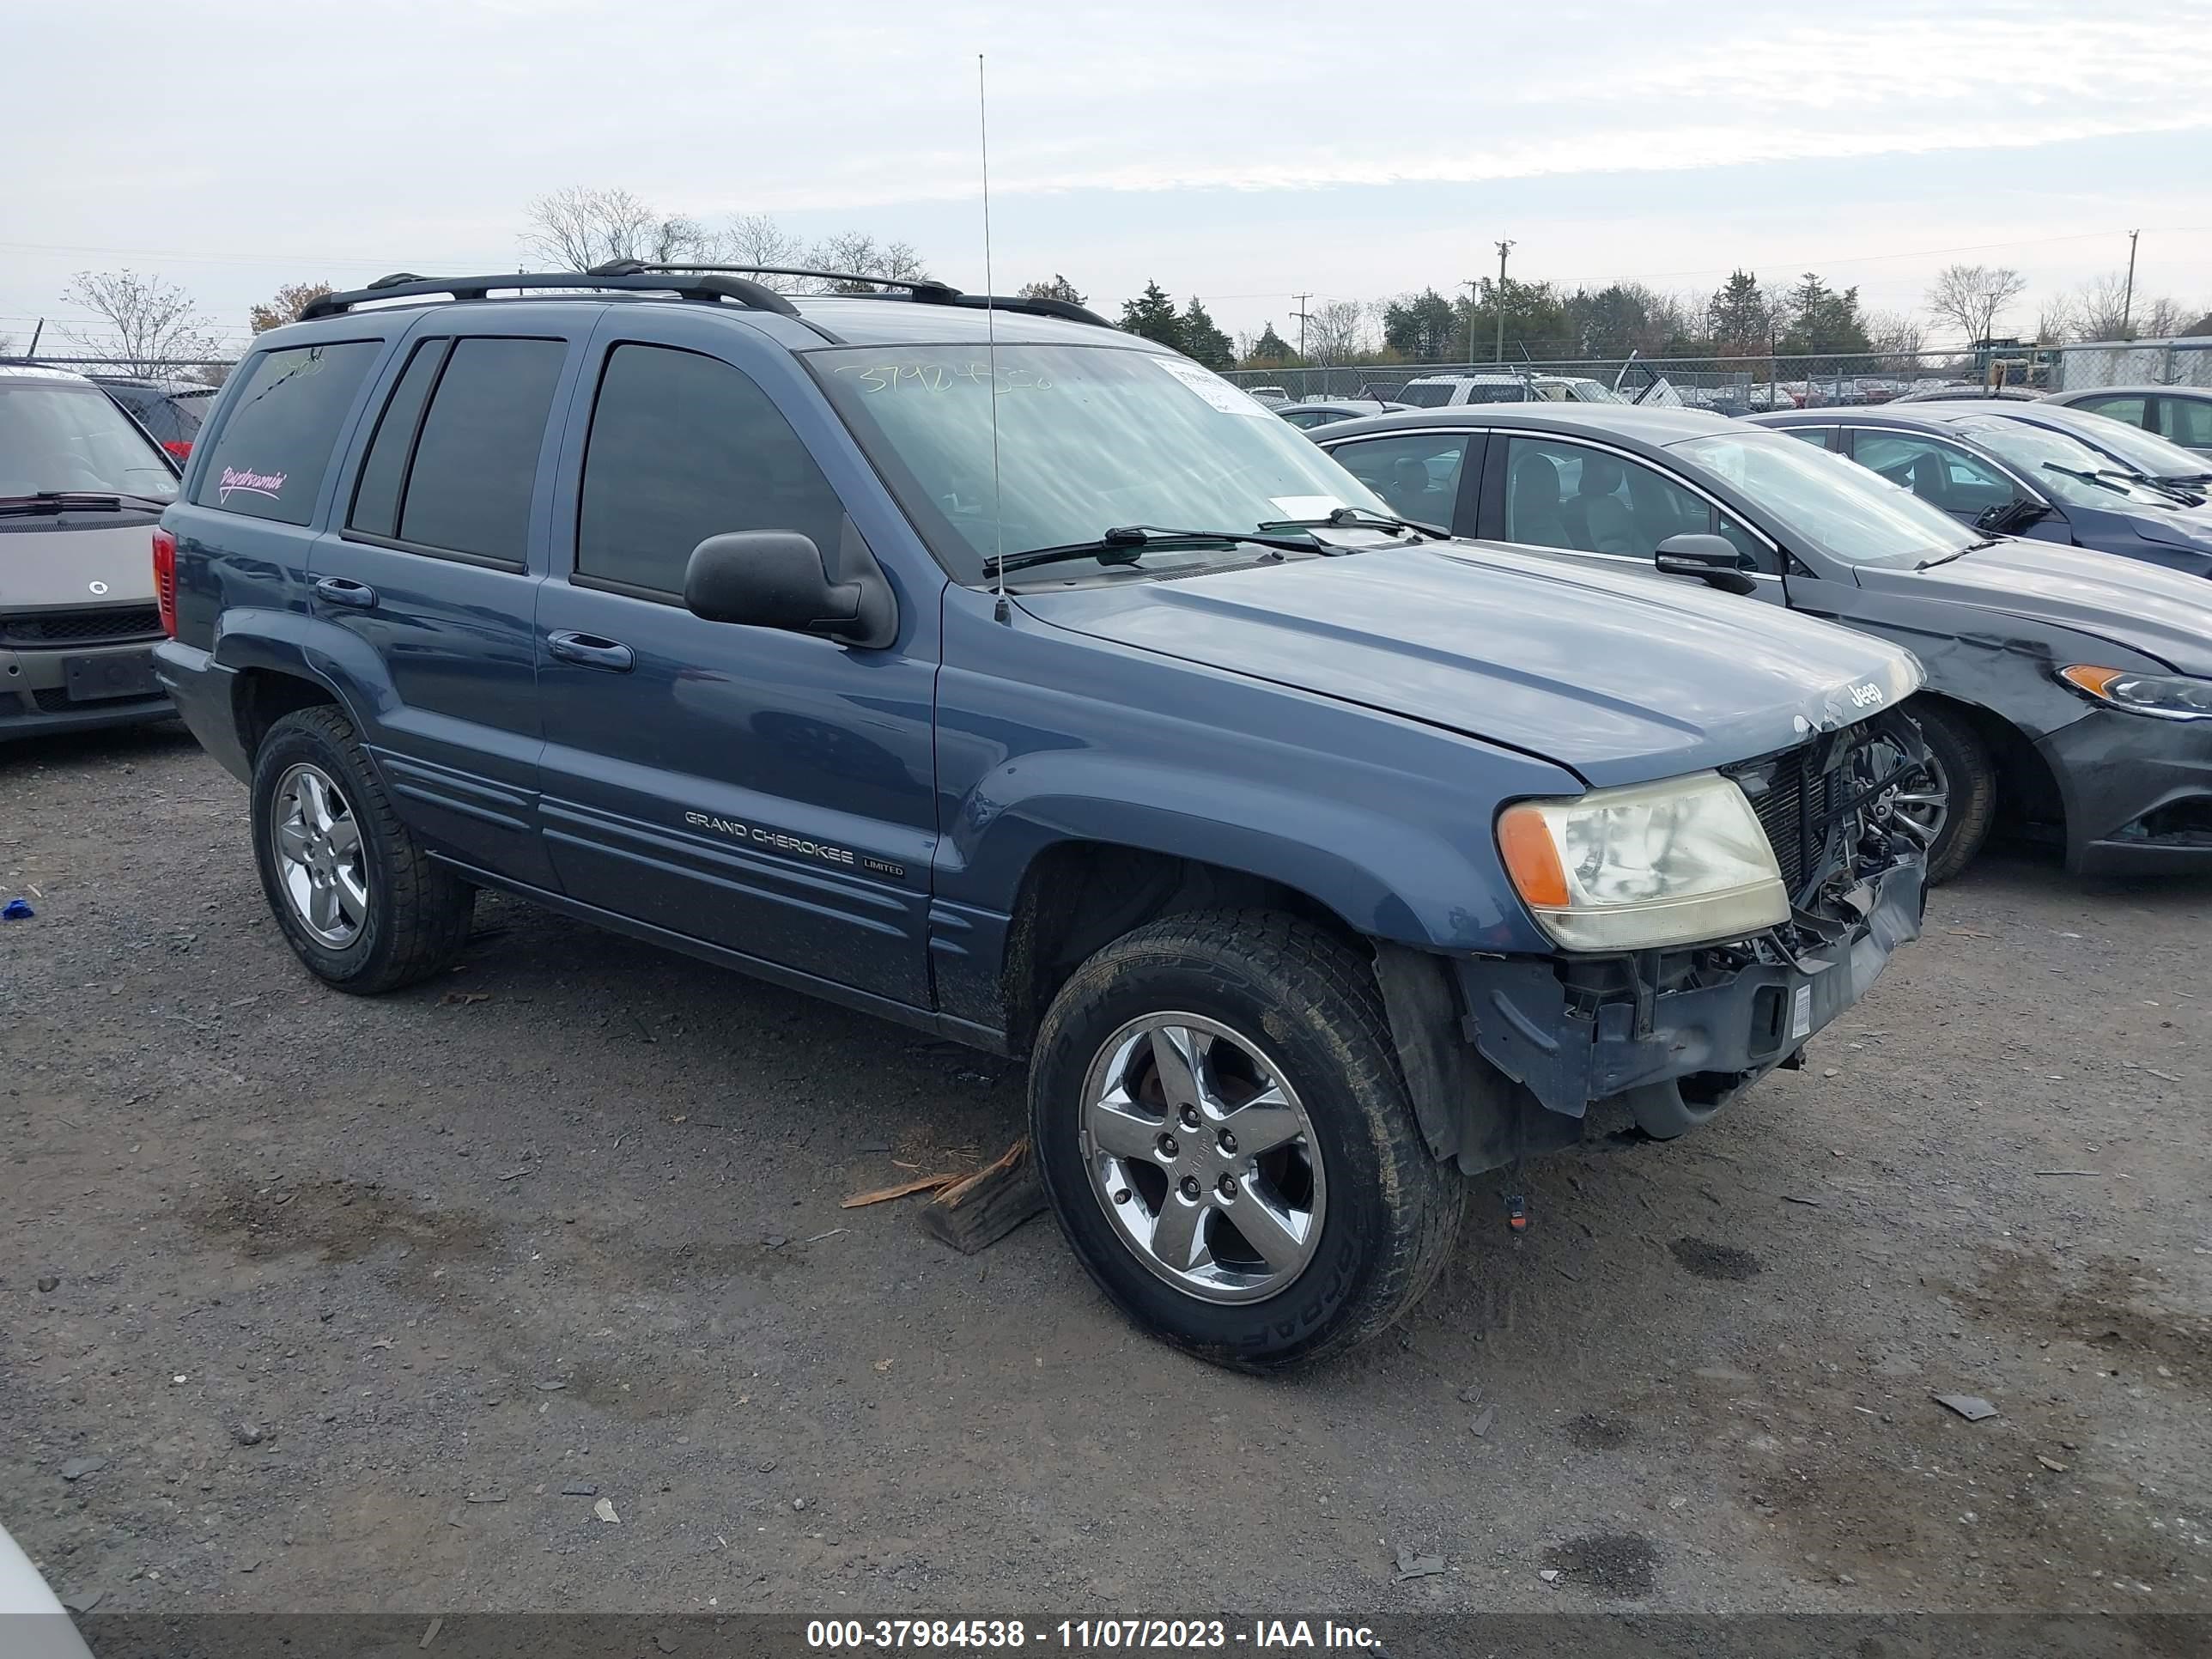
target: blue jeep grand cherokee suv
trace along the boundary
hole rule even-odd
[[[1590,1116],[1662,1138],[1699,1122],[1859,998],[1921,917],[1922,854],[1890,812],[1927,755],[1900,704],[1920,680],[1895,647],[1708,591],[1674,592],[1449,539],[1407,524],[1291,427],[1199,367],[1064,304],[981,301],[939,286],[792,301],[734,275],[623,267],[536,276],[386,281],[260,337],[214,410],[155,551],[170,624],[159,672],[195,732],[251,788],[253,850],[273,913],[306,965],[340,990],[380,993],[432,974],[462,945],[480,885],[994,1051],[1029,1056],[1035,1152],[1066,1235],[1108,1295],[1149,1328],[1213,1360],[1260,1369],[1313,1358],[1376,1332],[1418,1297],[1451,1245],[1467,1174],[1575,1142]]]

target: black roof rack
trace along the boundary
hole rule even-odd
[[[658,274],[653,269],[639,265],[635,270],[603,268],[589,272],[520,272],[456,277],[422,277],[406,272],[392,273],[360,289],[331,294],[315,300],[300,312],[301,321],[343,314],[360,303],[399,298],[446,295],[456,301],[481,300],[495,290],[542,289],[577,289],[673,293],[684,298],[708,301],[733,301],[744,307],[796,317],[799,312],[787,298],[762,284],[740,276],[710,272]]]
[[[648,263],[619,259],[592,267],[590,275],[627,276],[654,272],[690,273],[723,273],[794,276],[905,290],[905,296],[914,302],[1006,311],[1051,317],[1109,329],[1116,325],[1085,307],[1057,299],[966,294],[951,285],[925,278],[908,279],[808,269],[752,265]],[[850,297],[896,297],[863,294]]]

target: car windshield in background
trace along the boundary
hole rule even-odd
[[[981,582],[986,557],[1089,542],[1113,528],[1134,526],[1251,532],[1264,524],[1322,518],[1340,506],[1387,514],[1385,504],[1274,412],[1187,359],[1122,348],[1001,344],[995,352],[997,398],[989,398],[993,362],[980,345],[843,348],[806,354],[809,368],[956,580]],[[1148,551],[1140,567],[1146,571],[1252,557],[1250,547],[1205,547]]]
[[[114,494],[167,502],[177,494],[177,477],[152,441],[101,392],[92,386],[58,380],[13,380],[0,377],[0,499],[48,494]]]
[[[2103,416],[2081,416],[2080,439],[2147,477],[2172,479],[2204,477],[2212,468],[2212,463],[2166,438]]]
[[[1799,535],[1844,562],[1922,562],[1966,550],[1984,538],[1954,518],[1854,462],[1778,433],[1745,433],[1717,434],[1675,443],[1674,452],[1708,470],[1755,501],[1782,529]]]
[[[1394,395],[1394,400],[1414,408],[1433,408],[1449,406],[1455,389],[1449,383],[1415,383],[1407,384]]]
[[[2135,506],[2170,508],[2176,504],[2172,497],[2149,486],[2133,483],[2124,477],[2111,458],[2058,431],[1999,417],[1984,416],[1955,422],[1957,429],[2028,477],[2044,493],[2063,504],[2111,508]]]

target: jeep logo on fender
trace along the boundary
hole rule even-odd
[[[782,832],[695,811],[686,811],[683,817],[686,825],[708,830],[768,848],[848,866],[856,864],[856,856],[854,851]]]
[[[1849,696],[1856,707],[1864,708],[1882,703],[1885,695],[1880,685],[1870,683],[1865,683],[1850,687]]]

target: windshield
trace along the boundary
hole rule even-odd
[[[167,503],[177,494],[177,477],[155,446],[98,388],[64,381],[0,379],[0,499],[52,493],[80,492],[138,495]]]
[[[2151,477],[2202,477],[2212,470],[2212,462],[2159,435],[2107,416],[2083,412],[2067,421],[2083,442],[2114,458],[2126,467]]]
[[[1139,526],[1251,532],[1265,523],[1321,518],[1340,506],[1388,514],[1381,501],[1275,413],[1188,359],[1121,348],[1007,343],[996,349],[996,400],[988,396],[993,368],[981,345],[845,348],[807,354],[807,362],[838,410],[956,580],[981,582],[984,558],[1091,541],[1114,527]],[[1147,551],[1144,571],[1252,557],[1249,547]],[[994,459],[991,410],[999,414]]]
[[[2118,475],[2112,459],[2072,437],[2049,428],[1999,417],[1979,416],[1954,422],[1959,430],[2027,477],[2045,495],[2066,504],[2112,509],[2130,505],[2172,508],[2173,499],[2146,485],[2130,483]]]
[[[1983,538],[1943,512],[1853,461],[1781,434],[1744,431],[1713,434],[1676,443],[1674,451],[1711,471],[1759,506],[1774,524],[1844,563],[1921,562],[1966,550]]]

